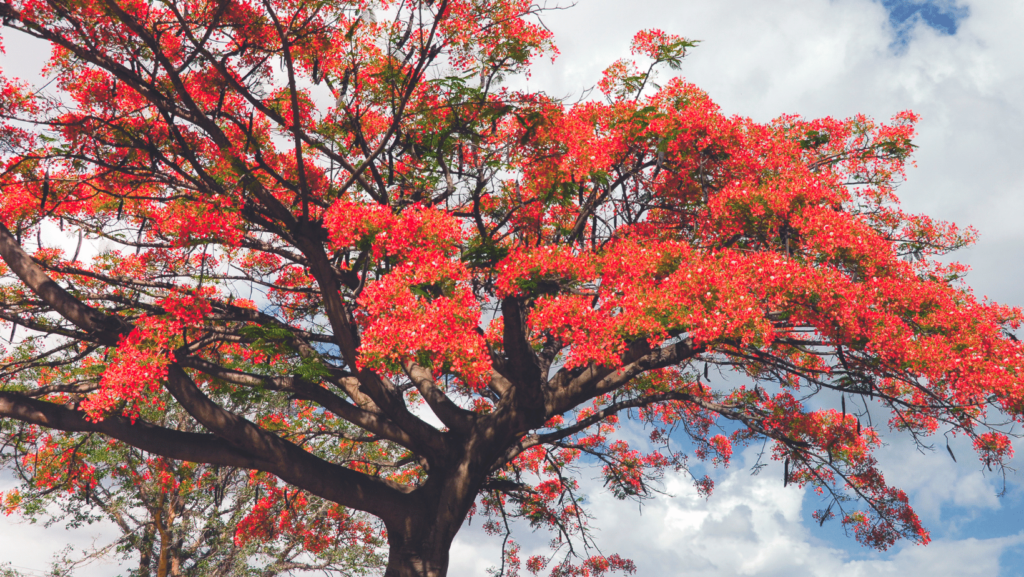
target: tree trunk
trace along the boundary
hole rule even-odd
[[[384,577],[446,577],[448,573],[450,550],[455,537],[464,523],[490,468],[507,443],[495,442],[493,430],[471,432],[465,439],[463,446],[451,452],[461,460],[450,463],[435,463],[427,482],[417,489],[402,509],[402,515],[385,522],[389,541],[389,558]]]
[[[152,556],[155,537],[155,530],[151,523],[146,525],[143,534],[140,545],[138,547],[140,554],[139,568],[138,573],[139,577],[150,577],[151,573]]]
[[[157,570],[157,577],[168,577],[168,560],[170,540],[167,529],[164,525],[164,507],[166,499],[166,495],[161,493],[155,512],[155,517],[154,522],[158,531],[160,540],[158,565]]]
[[[388,563],[384,577],[447,577],[451,539],[446,543],[439,543],[429,538],[426,542],[395,545],[390,546]]]
[[[456,535],[464,521],[475,496],[473,492],[452,490],[464,484],[462,480],[440,475],[427,482],[433,486],[425,487],[418,507],[414,505],[407,512],[407,516],[398,523],[388,524],[389,558],[384,577],[447,577],[450,549]]]

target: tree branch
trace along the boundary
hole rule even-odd
[[[404,517],[402,511],[403,498],[412,488],[384,479],[379,479],[329,462],[307,452],[296,445],[260,428],[245,418],[225,410],[207,397],[176,362],[168,367],[167,389],[183,408],[206,428],[232,446],[249,453],[260,455],[269,465],[262,469],[274,474],[286,482],[337,503],[369,512],[386,520]]]
[[[29,398],[13,392],[0,392],[0,416],[39,426],[70,432],[94,432],[106,435],[148,452],[179,460],[252,469],[264,469],[269,465],[267,461],[227,444],[224,440],[209,434],[189,433],[161,427],[139,420],[134,423],[124,417],[112,416],[100,421],[89,421],[84,413],[56,404]]]
[[[182,366],[199,370],[208,375],[231,383],[249,387],[263,387],[273,390],[292,392],[298,396],[315,402],[343,419],[360,427],[381,438],[392,441],[408,449],[415,451],[420,450],[420,444],[403,430],[379,413],[364,410],[341,397],[316,384],[297,377],[266,377],[226,368],[202,359],[191,357],[179,357],[178,361]]]

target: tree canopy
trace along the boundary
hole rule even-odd
[[[1018,309],[976,299],[962,279],[966,269],[941,257],[972,242],[976,233],[901,210],[895,192],[913,149],[915,114],[902,112],[890,120],[781,117],[766,124],[724,115],[702,90],[672,75],[695,42],[654,29],[636,33],[629,58],[607,67],[593,97],[575,103],[514,87],[534,60],[558,54],[537,4],[523,0],[278,1],[204,0],[16,0],[0,5],[5,30],[50,42],[49,89],[2,77],[0,192],[0,318],[12,331],[0,367],[0,415],[25,464],[75,444],[105,442],[165,464],[184,479],[218,467],[252,470],[281,480],[238,521],[243,538],[271,540],[303,530],[266,516],[288,514],[297,494],[380,519],[386,529],[388,577],[444,576],[453,539],[470,515],[506,540],[499,571],[581,575],[635,571],[634,562],[594,549],[575,471],[580,463],[599,463],[607,488],[620,498],[645,498],[666,469],[688,470],[688,452],[713,464],[728,463],[735,446],[767,440],[771,457],[784,463],[784,483],[812,486],[828,499],[818,521],[836,517],[866,545],[885,548],[901,538],[929,541],[904,492],[887,484],[872,454],[885,430],[919,440],[941,431],[969,436],[985,466],[998,469],[1013,451],[1007,434],[1024,409]],[[74,488],[102,484],[89,452],[65,451],[47,466]],[[507,532],[511,518],[553,531],[551,554],[522,560]],[[710,368],[742,375],[742,386],[709,386]],[[620,429],[646,426],[649,443],[629,445]],[[694,474],[696,489],[710,495],[712,479]]]

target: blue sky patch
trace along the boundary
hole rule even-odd
[[[885,7],[889,14],[889,19],[896,32],[896,45],[905,45],[910,31],[916,23],[920,21],[938,31],[948,35],[955,35],[959,25],[969,14],[969,8],[965,6],[958,6],[949,0],[880,0],[881,4]]]

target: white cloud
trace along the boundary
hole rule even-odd
[[[912,498],[912,504],[925,523],[931,526],[949,521],[942,516],[942,507],[948,505],[985,510],[999,510],[1003,503],[996,495],[1001,489],[999,475],[983,474],[979,460],[970,443],[963,439],[955,439],[951,444],[958,461],[954,462],[948,455],[944,445],[945,441],[941,436],[927,439],[936,449],[920,451],[907,438],[892,434],[888,439],[890,444],[878,451],[878,458],[889,484],[905,490]]]
[[[40,72],[50,53],[49,44],[40,40],[31,39],[21,34],[3,30],[0,34],[5,49],[5,53],[0,60],[4,75],[11,77],[16,77],[26,81],[35,83],[41,78]]]
[[[7,516],[0,514],[0,567],[6,562],[27,575],[44,575],[52,562],[68,545],[78,552],[105,545],[120,535],[117,527],[111,522],[103,521],[70,530],[60,523],[47,527],[42,523],[32,524],[15,515]],[[112,557],[98,560],[76,573],[76,577],[110,577],[118,573],[118,559]],[[0,481],[0,491],[9,491],[17,485],[6,474]]]

